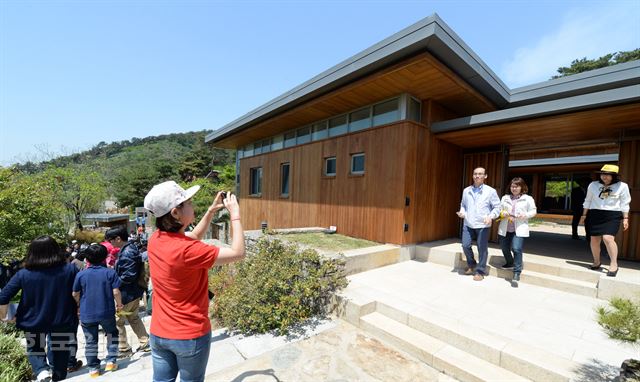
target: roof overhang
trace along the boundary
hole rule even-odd
[[[508,88],[468,46],[442,21],[438,15],[434,14],[412,25],[329,69],[206,136],[205,141],[215,143],[227,137],[294,108],[322,95],[330,92],[408,58],[420,53],[428,52],[459,76],[483,96],[499,108],[508,105],[509,95]]]
[[[640,85],[632,85],[617,89],[608,90],[550,101],[496,111],[434,123],[431,127],[431,131],[437,134],[459,130],[468,129],[514,121],[536,118],[545,116],[572,112],[640,101]]]
[[[564,113],[590,113],[586,110],[625,104],[638,101],[640,81],[640,60],[616,65],[511,90],[488,67],[448,26],[437,14],[433,14],[340,63],[206,136],[205,141],[221,147],[233,148],[268,136],[277,130],[298,127],[311,122],[314,111],[319,118],[325,118],[329,108],[318,104],[318,100],[331,94],[343,91],[343,96],[326,102],[343,105],[350,92],[342,90],[367,79],[422,54],[434,58],[458,78],[462,85],[474,98],[491,106],[488,110],[503,109],[498,111],[484,112],[477,107],[468,109],[467,117],[436,123],[431,128],[442,137],[458,131],[499,124],[517,124],[529,119],[537,119],[553,116],[555,121]]]

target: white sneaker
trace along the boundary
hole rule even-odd
[[[35,379],[39,382],[51,382],[52,378],[51,376],[51,372],[48,370],[42,370],[39,374],[38,372],[37,379]]]

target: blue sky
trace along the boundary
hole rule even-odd
[[[574,58],[595,58],[607,53],[640,48],[640,1],[470,1],[358,1],[354,0],[294,1],[132,0],[58,1],[0,0],[0,165],[29,160],[41,160],[56,154],[67,154],[89,148],[101,141],[109,142],[161,134],[218,128],[373,44],[435,12],[512,88],[547,80],[559,66],[568,65]]]

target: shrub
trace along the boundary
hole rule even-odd
[[[20,343],[19,339],[13,334],[6,334],[5,331],[10,331],[12,330],[5,328],[9,326],[7,324],[0,334],[0,382],[13,382],[30,381],[32,377],[32,370],[27,358],[24,347]]]
[[[88,230],[76,230],[73,238],[79,242],[90,243],[99,243],[104,241],[104,233],[100,231]]]
[[[640,302],[630,300],[621,298],[612,298],[609,303],[613,309],[608,309],[604,307],[597,308],[598,324],[604,328],[606,334],[611,338],[624,342],[633,343],[637,345],[640,341]]]
[[[264,333],[273,330],[278,334],[288,334],[292,325],[315,316],[326,314],[333,294],[347,285],[347,281],[343,271],[345,262],[339,260],[322,258],[315,250],[309,249],[301,250],[296,244],[287,244],[277,239],[271,240],[264,238],[247,247],[247,258],[242,262],[221,267],[210,276],[210,288],[214,293],[213,316],[218,323],[232,330],[237,330],[245,334]]]

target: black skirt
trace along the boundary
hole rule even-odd
[[[611,211],[595,209],[590,209],[587,214],[585,221],[585,230],[589,236],[615,235],[618,233],[623,216],[622,211]]]

